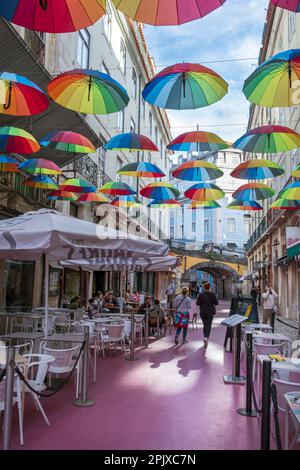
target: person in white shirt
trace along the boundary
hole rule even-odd
[[[262,294],[263,306],[263,323],[266,324],[269,322],[271,325],[273,322],[273,316],[275,312],[276,308],[276,303],[278,298],[278,294],[273,290],[269,284],[267,284],[265,290],[266,291]]]

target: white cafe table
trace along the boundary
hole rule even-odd
[[[290,392],[283,394],[286,402],[285,419],[285,450],[289,450],[289,441],[290,421],[292,421],[294,428],[295,435],[294,435],[292,443],[290,447],[292,451],[298,437],[300,437],[300,394],[299,390],[294,392]]]
[[[252,331],[255,330],[268,331],[272,331],[272,326],[268,324],[258,323],[252,323],[250,324],[242,324],[242,329],[246,332]]]
[[[37,330],[38,323],[41,322],[44,317],[44,315],[40,313],[24,312],[0,312],[0,317],[5,317],[6,319],[5,334],[7,334],[9,329],[9,321],[13,319],[14,318],[20,318],[33,320],[35,324],[34,328]],[[11,322],[10,329],[10,334],[12,331],[12,324]]]

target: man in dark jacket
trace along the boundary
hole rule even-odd
[[[200,316],[203,323],[204,347],[207,348],[209,338],[211,330],[213,320],[216,310],[215,306],[219,304],[216,295],[212,292],[210,292],[210,284],[206,283],[203,287],[204,287],[204,292],[199,294],[197,298],[196,304],[200,306]]]

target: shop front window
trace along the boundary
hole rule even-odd
[[[20,307],[25,310],[30,311],[32,307],[33,292],[35,261],[25,261],[21,262],[17,261],[5,261],[5,301],[7,310],[12,310],[16,307]]]

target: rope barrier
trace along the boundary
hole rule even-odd
[[[273,414],[274,418],[275,430],[275,436],[276,440],[277,450],[282,450],[281,436],[280,433],[280,426],[278,414],[279,412],[278,401],[276,384],[272,383],[271,388],[271,396],[273,404],[274,410]]]

